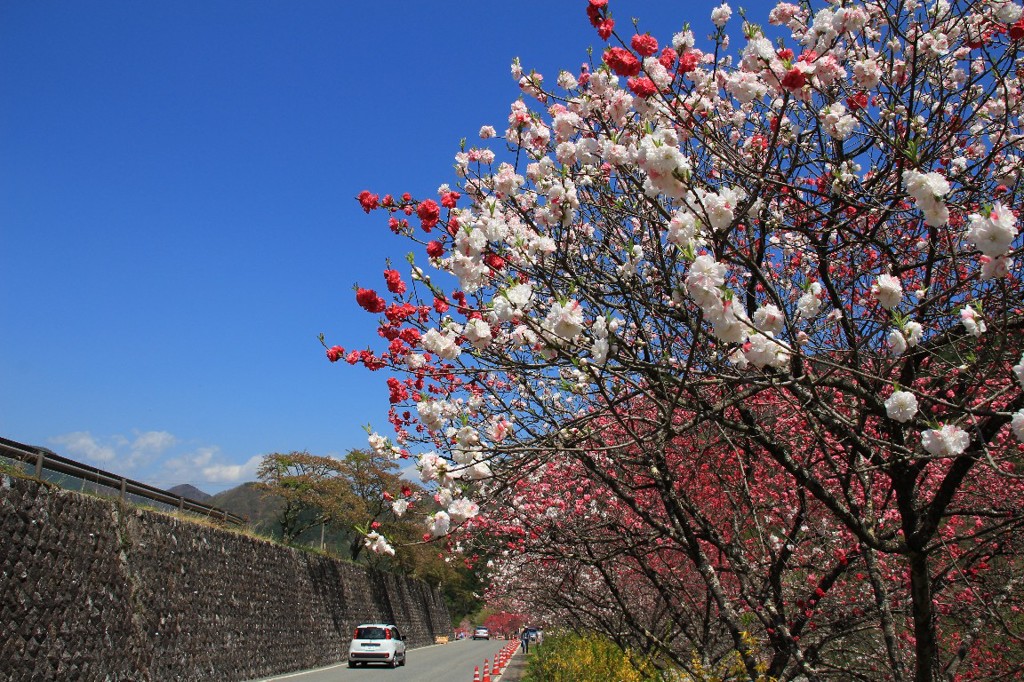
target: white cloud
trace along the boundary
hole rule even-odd
[[[164,431],[148,431],[137,434],[135,439],[131,446],[133,453],[140,455],[146,455],[148,454],[157,455],[165,451],[177,443],[177,439],[171,433]]]
[[[51,443],[62,447],[65,452],[58,452],[72,458],[81,458],[95,464],[105,464],[115,461],[118,457],[116,450],[111,445],[102,445],[90,432],[80,431],[57,436],[49,439]]]
[[[226,459],[218,446],[199,448],[193,452],[168,460],[164,464],[162,478],[184,482],[191,482],[201,488],[206,484],[213,484],[219,487],[225,484],[236,484],[256,479],[256,469],[262,459],[261,455],[253,456],[240,465],[224,461]]]
[[[256,471],[262,459],[261,455],[252,456],[242,463],[235,463],[217,446],[201,446],[188,450],[176,436],[166,431],[144,431],[132,430],[132,438],[117,434],[105,437],[98,437],[86,431],[64,434],[48,439],[58,454],[100,467],[115,474],[146,482],[164,489],[183,483],[190,483],[206,491],[211,492],[256,479]]]
[[[208,481],[218,483],[226,483],[237,484],[246,481],[256,480],[256,471],[262,458],[261,454],[252,457],[243,464],[237,465],[212,465],[202,469],[204,478]]]

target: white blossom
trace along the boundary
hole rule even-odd
[[[902,332],[898,329],[893,329],[888,336],[888,343],[893,353],[897,357],[901,356],[905,353],[908,346],[907,340]]]
[[[544,328],[561,339],[574,340],[583,330],[583,310],[578,301],[571,300],[564,303],[558,302],[553,303],[544,322]]]
[[[452,502],[448,507],[448,512],[451,522],[456,523],[460,523],[479,514],[479,508],[477,504],[468,498],[460,497]]]
[[[444,511],[439,511],[425,519],[428,530],[434,537],[440,537],[446,535],[450,529],[451,521],[449,514]]]
[[[903,424],[912,419],[918,410],[918,401],[913,393],[906,391],[895,391],[884,403],[888,417]]]
[[[1006,254],[1018,232],[1016,228],[1016,219],[1012,211],[996,201],[988,215],[974,214],[969,214],[969,226],[966,237],[977,249],[990,258],[995,258]]]
[[[1024,442],[1024,410],[1019,410],[1013,414],[1011,421],[1011,428],[1015,436],[1022,442]]]
[[[727,3],[723,3],[714,9],[711,14],[712,23],[716,26],[720,28],[724,27],[731,17],[732,13],[731,7]]]
[[[773,334],[778,334],[782,332],[784,321],[784,317],[781,311],[773,304],[767,304],[760,307],[754,312],[753,319],[754,324],[760,331]]]
[[[875,282],[871,288],[872,294],[882,307],[887,310],[890,310],[898,305],[902,298],[903,293],[900,281],[897,277],[887,274],[882,274],[877,277]]]
[[[487,347],[492,341],[492,334],[490,326],[483,319],[475,318],[470,320],[465,326],[463,333],[464,337],[476,348],[481,350]]]
[[[821,306],[821,300],[819,296],[821,291],[821,285],[815,282],[810,285],[805,293],[798,299],[797,306],[798,316],[802,319],[810,319],[816,316],[820,310]]]
[[[392,502],[392,509],[395,514],[400,517],[408,510],[409,504],[408,500],[404,499],[397,499]]]
[[[975,337],[979,337],[984,334],[987,328],[984,320],[974,307],[970,306],[966,306],[960,310],[961,321],[968,334]]]
[[[945,457],[958,456],[966,450],[970,440],[966,431],[954,425],[944,425],[937,429],[928,429],[922,435],[922,445],[926,452],[937,457]]]
[[[382,535],[372,530],[364,539],[364,545],[371,551],[378,554],[386,554],[391,556],[395,556],[395,550]]]

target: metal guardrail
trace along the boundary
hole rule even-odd
[[[0,456],[34,465],[34,476],[41,480],[44,469],[119,491],[119,499],[124,499],[130,494],[184,511],[202,515],[236,525],[243,525],[248,522],[245,518],[221,509],[136,481],[104,471],[95,467],[62,457],[46,449],[22,444],[0,436]]]

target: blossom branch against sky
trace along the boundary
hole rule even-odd
[[[360,312],[347,287],[377,277],[390,241],[369,225],[353,199],[364,186],[398,186],[427,195],[450,172],[452,150],[484,122],[499,127],[519,89],[507,79],[509,61],[517,55],[546,70],[580,63],[599,38],[579,21],[576,3],[526,0],[497,20],[488,3],[341,3],[312,0],[284,5],[193,1],[162,5],[107,0],[85,5],[0,2],[0,238],[6,259],[0,279],[0,309],[7,331],[0,342],[0,433],[163,486],[189,482],[211,493],[252,477],[254,456],[296,450],[335,455],[366,444],[361,425],[378,420],[388,391],[374,377],[326,371],[317,335],[322,332],[360,348],[374,344],[376,333],[350,324]],[[175,442],[155,457],[136,457],[124,443],[147,431],[171,433]],[[680,22],[675,2],[622,2],[621,17],[638,14]],[[169,469],[168,463],[198,459],[207,464]],[[693,11],[704,15],[711,4],[693,3]]]

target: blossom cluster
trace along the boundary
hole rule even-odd
[[[673,448],[716,432],[728,445],[717,464],[696,466],[707,487],[687,493],[722,503],[714,487],[748,465],[729,454],[741,450],[774,460],[774,488],[813,482],[784,500],[788,506],[813,497],[826,521],[818,529],[786,531],[784,518],[765,533],[759,567],[800,548],[796,534],[836,559],[835,573],[843,576],[859,552],[873,552],[872,565],[897,564],[909,541],[894,530],[913,509],[879,493],[902,485],[909,461],[922,472],[908,495],[925,507],[950,497],[930,494],[954,464],[970,471],[961,484],[980,500],[1020,454],[1024,422],[1019,205],[1024,177],[1020,122],[1024,101],[1016,54],[1024,33],[1019,4],[1005,0],[897,6],[895,21],[884,3],[776,4],[763,27],[744,17],[741,45],[729,43],[734,11],[724,2],[707,19],[715,30],[705,47],[688,25],[661,41],[650,31],[620,36],[608,0],[588,0],[586,16],[605,46],[596,63],[560,73],[553,87],[515,60],[511,72],[521,93],[501,126],[481,126],[478,143],[455,154],[456,191],[444,184],[431,199],[361,193],[362,209],[387,212],[389,228],[415,244],[407,282],[389,266],[382,291],[357,287],[357,304],[379,318],[385,353],[327,348],[328,359],[387,368],[394,441],[372,433],[371,446],[392,456],[412,456],[441,509],[425,518],[425,535],[437,539],[490,523],[496,506],[526,507],[525,494],[572,470],[572,486],[532,510],[570,530],[580,518],[597,519],[617,500],[608,481],[636,481],[638,503],[681,458]],[[766,624],[765,635],[787,653],[801,646],[792,617],[787,635]],[[831,584],[821,576],[801,606],[813,618]],[[525,548],[529,534],[520,515],[501,528]],[[935,532],[963,539],[958,524],[939,509]],[[673,442],[671,462],[641,459],[665,441]],[[589,466],[545,467],[567,451]],[[606,483],[602,499],[585,483],[590,476]],[[851,588],[853,596],[872,603],[874,595]],[[653,521],[628,518],[638,532]],[[650,533],[671,536],[669,522]],[[762,605],[765,624],[778,616]],[[646,421],[631,419],[642,404]]]

